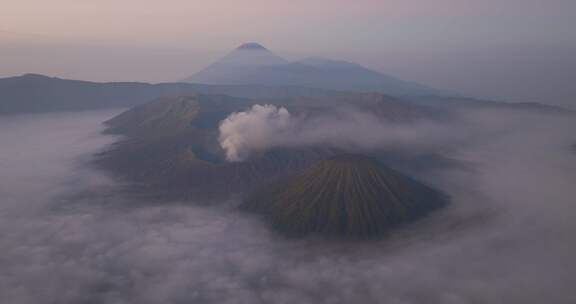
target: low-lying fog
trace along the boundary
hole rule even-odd
[[[232,201],[208,207],[175,202],[144,202],[123,193],[118,184],[85,164],[91,155],[115,139],[100,134],[100,122],[117,112],[74,113],[30,115],[0,119],[0,303],[499,303],[576,303],[576,270],[574,259],[576,255],[576,223],[573,219],[576,208],[576,155],[570,148],[576,141],[574,118],[501,112],[481,112],[470,114],[477,125],[490,131],[467,142],[467,146],[451,152],[453,157],[472,162],[474,171],[445,170],[435,173],[430,181],[453,195],[454,204],[428,220],[398,232],[393,238],[370,242],[343,242],[314,239],[286,240],[275,235],[259,219],[237,212]]]

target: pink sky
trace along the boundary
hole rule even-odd
[[[568,0],[486,0],[482,1],[464,0],[437,0],[433,1],[411,0],[296,0],[289,1],[259,0],[226,1],[220,0],[203,1],[191,0],[52,0],[48,1],[26,0],[3,0],[0,12],[0,30],[18,33],[36,34],[67,41],[139,46],[188,47],[197,44],[220,47],[252,37],[266,39],[272,36],[301,34],[308,29],[315,38],[323,32],[345,28],[361,31],[372,39],[376,39],[378,31],[384,31],[388,28],[410,24],[414,27],[426,28],[444,22],[444,30],[450,32],[450,20],[465,18],[507,18],[528,19],[540,15],[557,17],[568,12],[561,7],[570,5]],[[329,35],[329,39],[335,39],[334,35]],[[367,28],[373,29],[367,34]],[[344,40],[351,37],[339,37]]]
[[[29,72],[95,80],[173,81],[189,75],[243,42],[257,41],[291,60],[314,55],[358,62],[392,75],[462,92],[522,100],[539,101],[554,92],[559,99],[571,100],[576,93],[565,86],[563,81],[576,73],[574,54],[576,47],[576,1],[572,0],[246,0],[97,0],[0,0],[0,77]]]

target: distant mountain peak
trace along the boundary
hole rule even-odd
[[[269,50],[262,45],[258,43],[254,42],[249,42],[241,45],[236,49],[239,50],[264,50],[266,51]]]
[[[236,84],[239,75],[246,71],[255,71],[259,68],[264,67],[287,65],[288,61],[270,51],[259,43],[249,42],[241,45],[210,65],[185,80],[187,82],[195,82],[209,84],[217,84],[221,83],[232,84]]]
[[[184,80],[186,82],[209,84],[282,86],[290,86],[345,91],[378,92],[400,96],[416,96],[447,95],[443,92],[415,83],[395,78],[355,63],[345,61],[314,57],[292,62],[277,55],[260,44],[255,42],[250,42],[243,44],[215,62]]]

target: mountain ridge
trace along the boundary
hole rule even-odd
[[[340,94],[341,92],[328,90],[291,86],[214,85],[189,83],[160,83],[154,84],[142,82],[98,82],[68,79],[37,74],[29,73],[24,75],[0,78],[0,114],[36,113],[43,112],[92,110],[96,109],[129,107],[147,102],[162,96],[184,95],[192,93],[229,95],[233,97],[257,99],[272,98],[280,98],[304,96],[327,96]]]
[[[448,93],[420,84],[395,78],[355,63],[316,57],[311,57],[292,62],[284,59],[270,51],[262,45],[255,43],[247,43],[237,48],[220,59],[182,81],[212,84],[278,85],[289,85],[328,89],[334,89],[348,91],[358,91],[362,92],[375,91],[393,95],[452,95]],[[253,47],[242,47],[245,45],[253,45]]]

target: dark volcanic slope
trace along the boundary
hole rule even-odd
[[[278,148],[255,154],[244,162],[232,163],[224,161],[224,152],[218,142],[218,123],[232,112],[247,110],[253,103],[266,103],[220,95],[189,94],[184,96],[163,97],[128,110],[106,122],[108,128],[106,132],[123,135],[120,140],[98,156],[96,162],[100,165],[125,178],[146,185],[150,190],[194,195],[244,193],[274,179],[301,171],[314,162],[334,155],[339,152],[329,147],[320,147]],[[375,113],[379,118],[396,122],[410,122],[417,119],[444,117],[444,113],[423,105],[416,105],[379,94],[344,94],[336,98],[308,97],[270,100],[271,103],[288,107],[291,112],[312,116],[340,109],[344,111],[353,108]]]
[[[222,152],[217,141],[217,123],[230,113],[248,107],[248,100],[218,95],[189,94],[181,96],[159,98],[151,102],[137,106],[120,114],[106,122],[107,133],[125,135],[120,141],[98,156],[97,163],[120,175],[138,182],[160,186],[183,187],[200,183],[204,180],[209,180],[213,170],[221,158]]]
[[[186,95],[162,97],[141,105],[137,106],[114,117],[106,122],[109,127],[107,133],[121,134],[131,136],[148,137],[146,138],[168,135],[174,135],[180,132],[184,132],[190,129],[215,129],[219,121],[224,118],[232,112],[246,108],[251,104],[250,100],[222,95],[210,95],[191,93]]]
[[[164,97],[126,111],[107,121],[107,133],[125,135],[117,143],[98,155],[96,163],[123,177],[146,185],[155,191],[162,191],[200,196],[215,194],[225,195],[235,192],[240,192],[276,177],[301,169],[313,162],[333,153],[327,149],[307,149],[273,150],[254,157],[250,161],[239,163],[224,162],[224,153],[218,143],[218,123],[231,113],[247,109],[254,101],[220,95],[189,94],[184,96]]]
[[[414,220],[446,204],[448,199],[442,194],[389,168],[370,158],[354,155],[341,155],[319,162],[297,175],[259,190],[245,201],[243,207],[247,210],[265,215],[277,230],[292,235],[301,235],[311,233],[319,233],[331,235],[358,236],[369,236],[382,233],[401,224]]]

